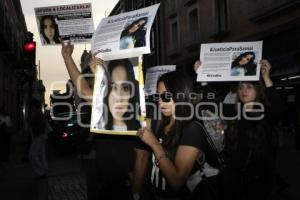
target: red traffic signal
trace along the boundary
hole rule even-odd
[[[27,52],[35,52],[36,47],[36,43],[32,41],[28,41],[30,42],[25,42],[24,47],[24,51]]]
[[[36,66],[35,62],[36,54],[36,42],[32,41],[25,41],[24,45],[23,46],[24,65],[25,68],[31,68]]]

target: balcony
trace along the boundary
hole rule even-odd
[[[249,11],[248,9],[249,20],[259,23],[267,19],[272,16],[277,15],[283,12],[286,12],[292,9],[297,9],[300,5],[300,1],[298,0],[263,0],[265,1],[259,0],[250,0],[248,1],[248,5]]]

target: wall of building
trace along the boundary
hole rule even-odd
[[[299,24],[300,20],[300,9],[298,1],[289,0],[285,1],[261,1],[229,0],[220,1],[214,0],[167,0],[161,2],[163,11],[161,11],[162,16],[161,18],[164,22],[165,26],[161,27],[164,34],[163,42],[166,46],[166,52],[163,64],[177,64],[178,67],[183,69],[190,74],[194,73],[192,67],[195,60],[199,58],[200,43],[236,41],[264,40],[264,56],[272,60],[278,60],[278,56],[282,56],[295,58],[299,55],[300,39],[300,28]],[[174,24],[177,23],[178,41],[174,43]],[[274,71],[282,70],[283,62],[280,66],[274,65]],[[193,22],[191,15],[195,16],[196,12],[197,23]],[[285,74],[290,73],[285,69]],[[222,4],[218,4],[218,2],[226,2]],[[221,21],[221,24],[217,23]],[[284,73],[278,73],[283,75]]]
[[[24,72],[22,69],[23,55],[23,51],[22,46],[26,38],[27,30],[24,17],[22,12],[21,5],[19,0],[1,0],[0,3],[0,69],[0,107],[2,107],[10,114],[13,121],[16,127],[21,124],[22,118],[22,99],[24,95],[24,90],[23,86],[26,84],[21,80],[25,77]]]
[[[291,116],[300,116],[299,90],[300,86],[300,0],[294,0],[200,0],[178,0],[146,1],[120,0],[110,15],[113,15],[137,9],[141,6],[147,6],[160,2],[160,7],[153,29],[151,40],[154,40],[154,46],[150,55],[144,55],[144,69],[156,65],[175,64],[179,70],[186,72],[187,74],[195,76],[193,67],[195,60],[199,60],[201,43],[224,42],[263,40],[263,57],[269,60],[272,65],[271,75],[277,89],[279,89],[284,101],[291,107],[290,111],[285,114],[284,118],[288,118]],[[300,128],[300,118],[295,117],[288,122],[297,121]],[[300,132],[297,137],[300,138]]]

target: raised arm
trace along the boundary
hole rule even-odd
[[[273,83],[270,77],[270,73],[271,65],[268,61],[269,60],[264,60],[264,59],[260,61],[261,67],[261,74],[264,81],[266,87],[269,88],[267,87],[272,87],[273,85]]]
[[[198,73],[198,69],[202,67],[202,62],[200,60],[196,60],[194,64],[194,70],[196,74]],[[205,82],[201,82],[202,87],[203,86],[205,86],[209,83]]]
[[[89,86],[87,82],[81,74],[76,65],[72,57],[72,54],[74,49],[74,45],[72,45],[69,43],[62,43],[62,48],[61,53],[63,57],[66,67],[70,77],[78,92],[79,93],[81,94],[86,101],[90,103],[92,102],[92,98],[93,92],[91,88]],[[96,67],[94,66],[90,67],[92,68],[92,69]],[[95,60],[94,62],[90,62],[93,63],[97,63]],[[99,60],[97,62],[101,64]]]
[[[270,77],[270,71],[272,66],[271,65],[268,61],[269,60],[261,60],[261,72],[262,78],[264,81],[266,88],[266,95],[270,104],[271,108],[267,110],[267,114],[270,116],[270,120],[272,120],[272,123],[276,123],[278,119],[281,119],[285,108],[284,104],[281,98],[279,93],[273,86],[273,82]]]

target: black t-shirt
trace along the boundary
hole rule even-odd
[[[126,179],[129,172],[133,170],[135,155],[134,148],[137,146],[139,138],[135,136],[108,135],[100,134],[95,138],[96,157],[98,168],[100,174],[100,178],[112,181],[113,180],[122,180]]]
[[[152,186],[160,196],[164,196],[168,197],[184,195],[185,193],[185,187],[175,191],[170,186],[162,173],[159,168],[155,164],[155,157],[153,153],[152,153],[150,162],[150,166],[146,175],[146,181],[152,185]],[[207,147],[205,136],[205,134],[201,126],[195,121],[191,121],[183,127],[181,137],[179,141],[179,146],[182,145],[191,146],[196,148],[204,152],[206,151]],[[166,140],[166,135],[163,130],[163,127],[158,129],[158,121],[152,121],[151,126],[154,133],[157,139],[162,143],[165,138]],[[140,145],[138,148],[149,151],[152,151],[145,145]],[[195,163],[194,168],[190,175],[194,173],[196,169],[200,169],[197,163]]]

